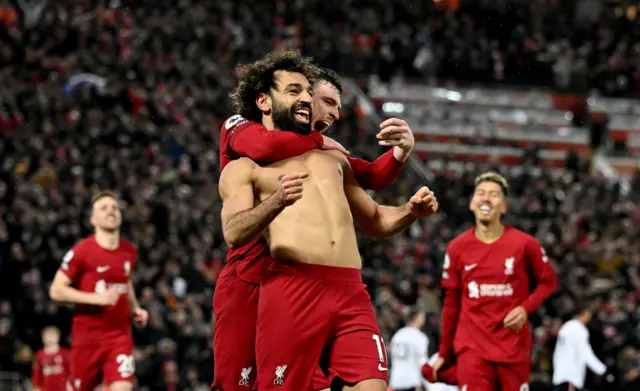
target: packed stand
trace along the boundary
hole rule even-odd
[[[2,19],[10,27],[0,29],[0,264],[0,367],[28,376],[33,352],[40,346],[39,333],[45,325],[55,324],[68,336],[71,312],[47,299],[47,288],[66,250],[91,231],[86,218],[92,191],[107,188],[117,190],[126,203],[123,235],[139,246],[141,258],[133,279],[142,305],[150,311],[149,327],[135,331],[137,377],[144,389],[204,390],[212,378],[211,336],[215,321],[211,317],[211,299],[217,276],[224,263],[225,249],[219,220],[217,130],[229,112],[227,93],[234,84],[232,70],[237,63],[253,60],[269,49],[282,45],[300,45],[326,65],[357,75],[376,72],[386,79],[404,67],[407,75],[426,46],[439,53],[432,62],[436,77],[458,78],[463,71],[455,55],[467,41],[451,38],[473,21],[468,16],[436,13],[423,25],[396,24],[399,19],[422,15],[396,1],[379,1],[363,10],[359,1],[345,1],[330,10],[341,25],[317,17],[328,2],[307,1],[302,8],[269,7],[263,2],[208,2],[166,1],[138,1],[132,10],[97,7],[89,1],[72,6],[52,2],[37,13],[32,8]],[[637,198],[632,201],[604,179],[570,171],[542,171],[532,168],[508,172],[513,190],[509,220],[537,236],[547,248],[563,280],[563,290],[532,320],[536,328],[536,373],[548,373],[554,333],[571,306],[570,295],[595,294],[601,302],[601,328],[608,337],[601,347],[618,380],[637,380],[640,373],[637,306],[640,210]],[[385,338],[401,325],[405,306],[420,304],[430,315],[428,331],[436,342],[439,308],[438,280],[446,242],[471,223],[466,205],[478,167],[471,167],[459,176],[438,174],[428,182],[442,201],[440,214],[388,241],[361,240],[365,278],[375,302]],[[348,108],[333,133],[360,155],[373,160],[379,152],[372,139],[352,130],[358,125],[355,113]],[[375,195],[379,200],[396,204],[424,181],[407,169],[394,189]],[[495,64],[485,57],[477,73],[480,80],[490,81]],[[523,72],[505,62],[503,82]],[[483,43],[490,45],[492,34],[513,35],[488,30],[486,41],[473,39],[484,56]],[[554,46],[539,44],[540,51]]]

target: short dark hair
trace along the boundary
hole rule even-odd
[[[330,84],[336,88],[341,96],[343,92],[343,86],[339,74],[335,71],[331,69],[327,68],[323,68],[319,67],[314,76],[314,80],[317,82],[321,82],[324,81]]]
[[[119,200],[117,195],[114,191],[108,190],[104,190],[94,193],[94,194],[91,199],[91,206],[92,206],[99,200],[103,198],[108,197],[113,199],[117,202]]]
[[[236,68],[236,72],[240,75],[238,85],[230,94],[235,113],[255,122],[261,122],[262,118],[262,113],[255,103],[257,94],[262,93],[267,93],[274,87],[275,83],[274,76],[276,71],[283,71],[301,73],[310,80],[314,72],[311,58],[302,56],[301,52],[297,50],[282,50],[270,52],[262,59],[247,65],[241,65]]]
[[[575,304],[574,315],[577,316],[581,315],[586,312],[590,312],[593,313],[593,306],[592,302],[593,301],[583,298],[575,300]]]

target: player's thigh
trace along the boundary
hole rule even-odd
[[[101,358],[102,352],[100,348],[96,346],[73,346],[70,353],[71,383],[74,391],[92,391],[100,384],[101,376]]]
[[[133,389],[133,383],[130,381],[115,381],[110,384],[108,388],[109,391],[132,391]]]
[[[338,303],[340,310],[336,318],[334,333],[329,349],[329,368],[335,372],[337,377],[344,381],[345,385],[353,386],[366,380],[377,379],[386,383],[388,379],[388,364],[385,344],[380,332],[370,298],[363,284],[357,284],[355,288],[344,292],[342,302]]]
[[[133,354],[133,344],[126,343],[104,347],[105,351],[102,357],[103,358],[102,363],[103,383],[108,386],[110,391],[113,391],[112,384],[116,386],[120,383],[128,383],[133,384],[135,372],[135,362]]]
[[[313,377],[329,334],[331,323],[331,310],[334,296],[328,292],[325,281],[286,275],[271,274],[266,277],[260,288],[256,345],[258,376],[257,382],[260,391],[276,390],[281,391],[292,391],[311,390],[313,386]]]
[[[465,351],[457,357],[457,376],[460,389],[467,389],[475,391],[497,391],[498,387],[496,370],[493,365],[480,357],[475,353],[471,351]]]
[[[250,390],[255,384],[257,370],[256,365],[255,349],[259,286],[247,283],[235,277],[223,277],[219,282],[214,293],[214,313],[215,317],[214,336],[214,374],[213,389],[222,389],[226,391],[241,390]]]
[[[530,362],[521,362],[523,363],[505,364],[499,364],[495,366],[499,382],[501,387],[501,391],[529,391],[529,382],[531,366]]]

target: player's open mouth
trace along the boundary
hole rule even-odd
[[[298,108],[294,113],[297,120],[301,122],[308,123],[310,119],[310,110],[306,108]]]
[[[483,214],[487,215],[491,213],[492,209],[493,208],[489,205],[481,205],[479,208],[479,209]]]
[[[318,131],[323,131],[327,129],[327,128],[332,124],[327,121],[321,120],[314,122],[314,129]]]

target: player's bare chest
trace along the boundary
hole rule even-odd
[[[331,186],[342,185],[344,172],[342,162],[332,155],[325,152],[310,152],[299,157],[293,158],[264,167],[257,169],[254,182],[259,191],[271,193],[276,190],[280,179],[283,175],[294,173],[306,173],[310,176],[304,179],[305,188],[310,185]]]

